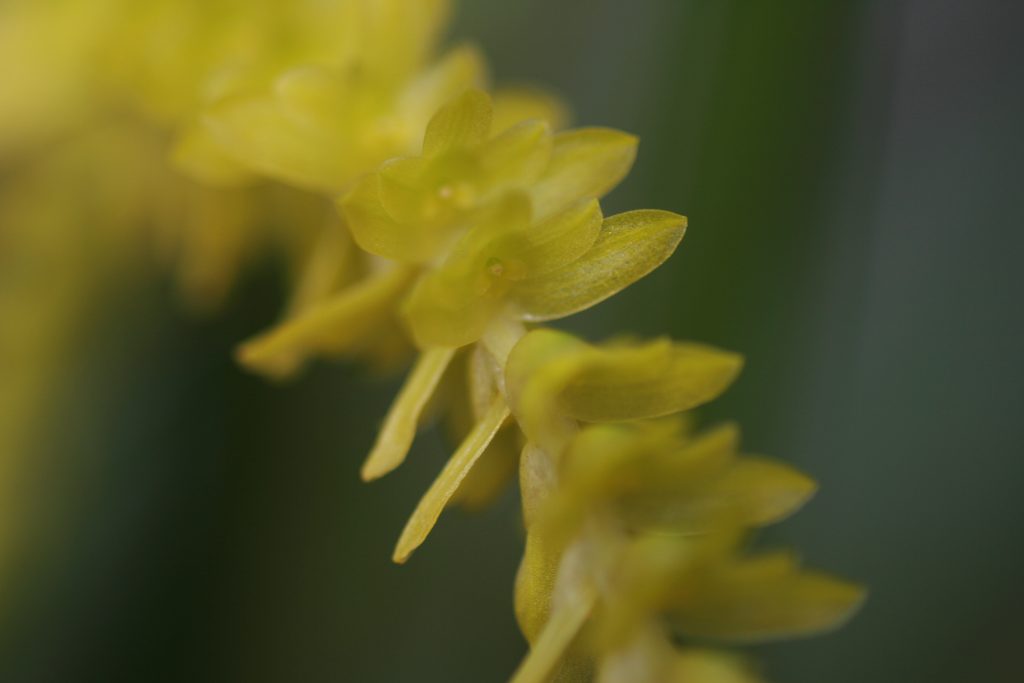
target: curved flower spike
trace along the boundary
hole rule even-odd
[[[731,384],[741,369],[742,359],[739,355],[699,344],[674,342],[664,339],[644,344],[623,344],[595,347],[565,333],[544,329],[528,333],[513,349],[506,367],[506,388],[511,405],[527,437],[557,453],[573,431],[571,426],[575,421],[600,422],[655,417],[688,410],[715,398]]]

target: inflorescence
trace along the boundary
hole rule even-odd
[[[292,297],[278,324],[239,345],[237,357],[246,368],[276,379],[290,378],[315,358],[340,357],[392,368],[416,356],[361,472],[366,481],[382,477],[402,464],[423,421],[441,415],[457,437],[453,454],[415,507],[395,546],[394,561],[407,562],[450,505],[485,506],[517,475],[527,535],[515,588],[516,617],[532,649],[512,679],[518,683],[560,680],[739,683],[758,680],[743,659],[719,647],[815,633],[844,623],[864,599],[859,586],[804,569],[790,552],[752,554],[744,543],[751,531],[790,516],[816,491],[813,481],[783,463],[743,453],[735,424],[697,430],[688,411],[721,395],[742,369],[739,355],[696,343],[625,340],[596,346],[542,324],[590,308],[644,277],[670,257],[685,235],[687,218],[667,211],[641,210],[605,216],[600,200],[626,176],[635,161],[638,139],[607,127],[568,128],[560,100],[537,89],[490,89],[480,52],[467,46],[435,52],[449,8],[443,0],[336,0],[332,2],[64,0],[58,3],[13,2],[9,25],[47,25],[66,41],[49,60],[49,88],[14,81],[0,140],[71,136],[89,161],[107,140],[151,152],[120,160],[112,176],[123,179],[161,155],[173,161],[148,182],[115,183],[89,205],[107,223],[117,220],[172,238],[186,299],[199,308],[216,308],[247,255],[266,247],[284,250],[293,266]],[[68,181],[56,163],[29,183],[36,194]]]

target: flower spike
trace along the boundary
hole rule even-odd
[[[61,20],[50,8],[11,11],[27,27],[54,25],[71,49],[25,63],[55,65],[46,82],[65,83],[78,73],[104,73],[104,87],[61,94],[38,125],[0,131],[0,146],[18,138],[60,139],[48,126],[75,128],[61,112],[125,112],[144,133],[90,134],[82,149],[155,149],[188,177],[162,173],[143,185],[168,188],[167,197],[132,199],[132,212],[144,217],[187,196],[190,207],[165,219],[181,257],[182,288],[199,309],[221,300],[254,244],[281,248],[292,277],[290,300],[280,323],[238,346],[242,366],[273,378],[290,378],[315,357],[343,357],[393,367],[417,357],[360,471],[365,481],[384,476],[406,459],[424,414],[438,410],[457,448],[418,503],[399,537],[392,559],[405,563],[451,504],[477,507],[496,497],[518,467],[526,540],[514,590],[516,618],[532,649],[513,676],[514,683],[585,679],[605,683],[761,683],[743,660],[713,647],[817,633],[845,623],[865,598],[860,586],[803,568],[789,552],[750,555],[743,543],[752,531],[789,517],[817,491],[814,480],[784,463],[744,453],[734,424],[702,429],[688,412],[716,398],[734,382],[744,362],[740,355],[697,343],[663,339],[592,344],[565,333],[535,326],[594,307],[660,267],[677,250],[689,227],[686,216],[650,208],[607,216],[600,202],[630,171],[637,158],[638,137],[602,126],[565,130],[566,107],[553,96],[532,89],[491,90],[483,55],[471,45],[437,52],[449,0],[325,0],[290,2],[232,0],[215,18],[201,0],[114,1],[113,28],[96,33],[103,17],[86,0],[68,0],[73,12]],[[14,80],[14,120],[32,122],[38,108],[29,79]],[[198,42],[182,59],[168,61],[161,47],[193,34]],[[131,185],[133,169],[157,166],[141,157],[111,186]]]

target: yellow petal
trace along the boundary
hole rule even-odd
[[[684,443],[680,441],[675,420],[641,424],[589,426],[577,435],[562,458],[561,485],[545,506],[542,521],[543,532],[551,538],[566,539],[577,534],[586,517],[597,506],[612,504],[615,511],[629,528],[640,531],[666,531],[689,534],[708,532],[733,523],[735,501],[712,487],[735,461],[738,433],[733,425],[725,425]]]
[[[531,191],[537,216],[548,216],[584,198],[599,198],[620,182],[628,173],[635,159],[638,141],[636,137],[619,131],[603,128],[582,128],[556,134],[551,162],[543,178]]]
[[[537,180],[548,164],[552,153],[553,142],[549,124],[543,121],[533,120],[520,123],[482,145],[478,151],[480,166],[480,177],[476,179],[485,193],[492,193],[501,189],[526,187]]]
[[[323,130],[305,128],[297,125],[282,109],[277,101],[268,96],[228,98],[208,108],[202,119],[203,125],[220,147],[235,160],[244,166],[264,175],[281,179],[304,188],[320,191],[334,191],[348,181],[353,171],[344,149],[338,149],[337,140],[325,139]]]
[[[471,46],[460,46],[451,50],[417,77],[413,81],[401,94],[397,108],[400,118],[409,125],[408,135],[418,142],[422,140],[426,126],[432,116],[445,104],[468,88],[485,86],[486,72],[485,60],[478,50]]]
[[[600,422],[656,417],[690,409],[715,398],[734,380],[742,365],[741,356],[702,345],[661,340],[646,344],[593,347],[570,335],[552,330],[534,330],[521,339],[511,353],[506,368],[506,391],[519,423],[529,439],[559,452],[573,432],[572,421]]]
[[[490,96],[481,90],[471,87],[461,95],[441,108],[431,119],[426,130],[423,143],[423,156],[434,157],[458,149],[463,149],[481,144],[489,135],[494,108]]]
[[[319,66],[304,66],[285,72],[274,83],[274,92],[284,114],[302,127],[324,129],[339,126],[352,125],[351,117],[354,101],[358,95],[351,80],[345,78],[340,72]]]
[[[339,206],[357,244],[368,253],[407,263],[419,263],[429,260],[439,246],[437,235],[431,231],[423,230],[396,221],[386,210],[381,200],[380,175],[375,173],[362,178],[340,201]]]
[[[507,395],[518,422],[529,440],[551,449],[551,452],[561,452],[562,448],[575,433],[575,423],[560,412],[559,397],[562,389],[572,379],[590,346],[571,335],[553,330],[539,329],[527,333],[512,349],[505,367],[505,383]]]
[[[433,272],[422,278],[413,290],[402,309],[403,314],[416,344],[421,348],[432,346],[461,347],[478,340],[497,311],[499,302],[473,287],[466,287],[462,279],[447,277],[446,273]]]
[[[865,590],[860,586],[819,573],[798,570],[790,557],[780,554],[743,561],[732,567],[712,568],[705,579],[689,587],[670,611],[672,621],[682,634],[693,637],[752,642],[811,635],[839,627],[855,613],[865,599]]]
[[[394,268],[366,279],[305,310],[298,316],[242,344],[237,351],[238,361],[250,369],[278,378],[293,373],[309,353],[321,351],[339,354],[344,353],[364,341],[369,334],[393,315],[396,300],[411,282],[411,272],[403,268]]]
[[[424,541],[457,488],[491,441],[510,413],[502,398],[497,398],[483,419],[479,421],[449,460],[420,502],[405,526],[394,551],[393,560],[398,563],[404,563],[409,557]]]
[[[434,392],[454,354],[454,349],[444,348],[433,348],[422,353],[396,399],[392,405],[379,432],[374,446],[361,471],[362,478],[367,481],[381,477],[399,466],[404,460],[416,434],[421,413]]]
[[[524,274],[529,278],[545,275],[571,264],[581,258],[593,247],[601,232],[603,218],[598,200],[591,199],[582,201],[555,215],[530,227],[523,237],[511,245],[501,256],[511,261],[524,263]]]
[[[494,502],[508,487],[515,474],[518,465],[519,445],[515,429],[506,428],[499,432],[460,485],[450,502],[459,504],[472,511],[482,510]]]
[[[794,513],[807,502],[816,490],[816,483],[804,474],[782,463],[763,458],[745,457],[734,463],[727,475],[714,485],[711,495],[727,497],[743,508],[743,517],[751,524],[762,526],[778,522]]]
[[[546,683],[555,672],[589,617],[596,603],[596,596],[591,592],[587,592],[577,599],[568,602],[555,612],[543,629],[524,660],[511,679],[511,683]]]
[[[402,225],[406,232],[425,232],[425,221],[434,219],[431,213],[437,213],[441,209],[440,201],[433,191],[432,160],[421,157],[403,157],[390,160],[384,163],[378,173],[380,186],[379,201],[389,216]]]
[[[588,354],[561,393],[560,404],[567,415],[579,420],[590,422],[611,421],[655,417],[688,410],[716,398],[730,385],[740,371],[742,359],[739,355],[698,344],[661,340],[638,346],[600,349]]]
[[[580,258],[563,268],[542,276],[525,280],[516,286],[514,296],[525,320],[540,321],[561,318],[590,307],[613,295],[653,271],[671,255],[683,237],[686,227],[686,217],[664,211],[642,210],[617,215],[605,220],[600,233],[592,248]]]

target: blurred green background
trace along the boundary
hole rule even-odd
[[[1021,681],[1024,665],[1016,650],[1024,639],[1024,421],[1022,178],[1024,101],[1024,4],[1010,1],[886,0],[854,2],[723,0],[463,0],[451,38],[481,43],[500,82],[538,82],[554,87],[574,105],[576,123],[610,125],[638,133],[643,141],[635,173],[608,201],[607,211],[654,206],[688,214],[691,228],[680,250],[664,268],[617,298],[567,323],[595,339],[623,332],[691,338],[742,351],[749,359],[743,378],[706,416],[740,420],[748,449],[787,458],[821,481],[819,497],[765,542],[796,545],[809,563],[863,581],[872,588],[869,603],[849,627],[829,636],[759,649],[769,679],[797,683]],[[512,581],[522,544],[515,493],[481,516],[447,514],[428,544],[403,568],[389,563],[391,546],[417,498],[444,460],[447,445],[432,431],[418,441],[408,467],[372,486],[360,484],[357,469],[397,383],[352,367],[320,365],[296,383],[280,388],[239,372],[230,359],[234,343],[273,320],[281,302],[280,274],[272,264],[248,277],[223,317],[201,322],[180,316],[168,282],[114,294],[83,344],[28,489],[36,500],[37,539],[18,558],[0,629],[0,681],[497,681],[506,679],[525,650],[512,616]]]

